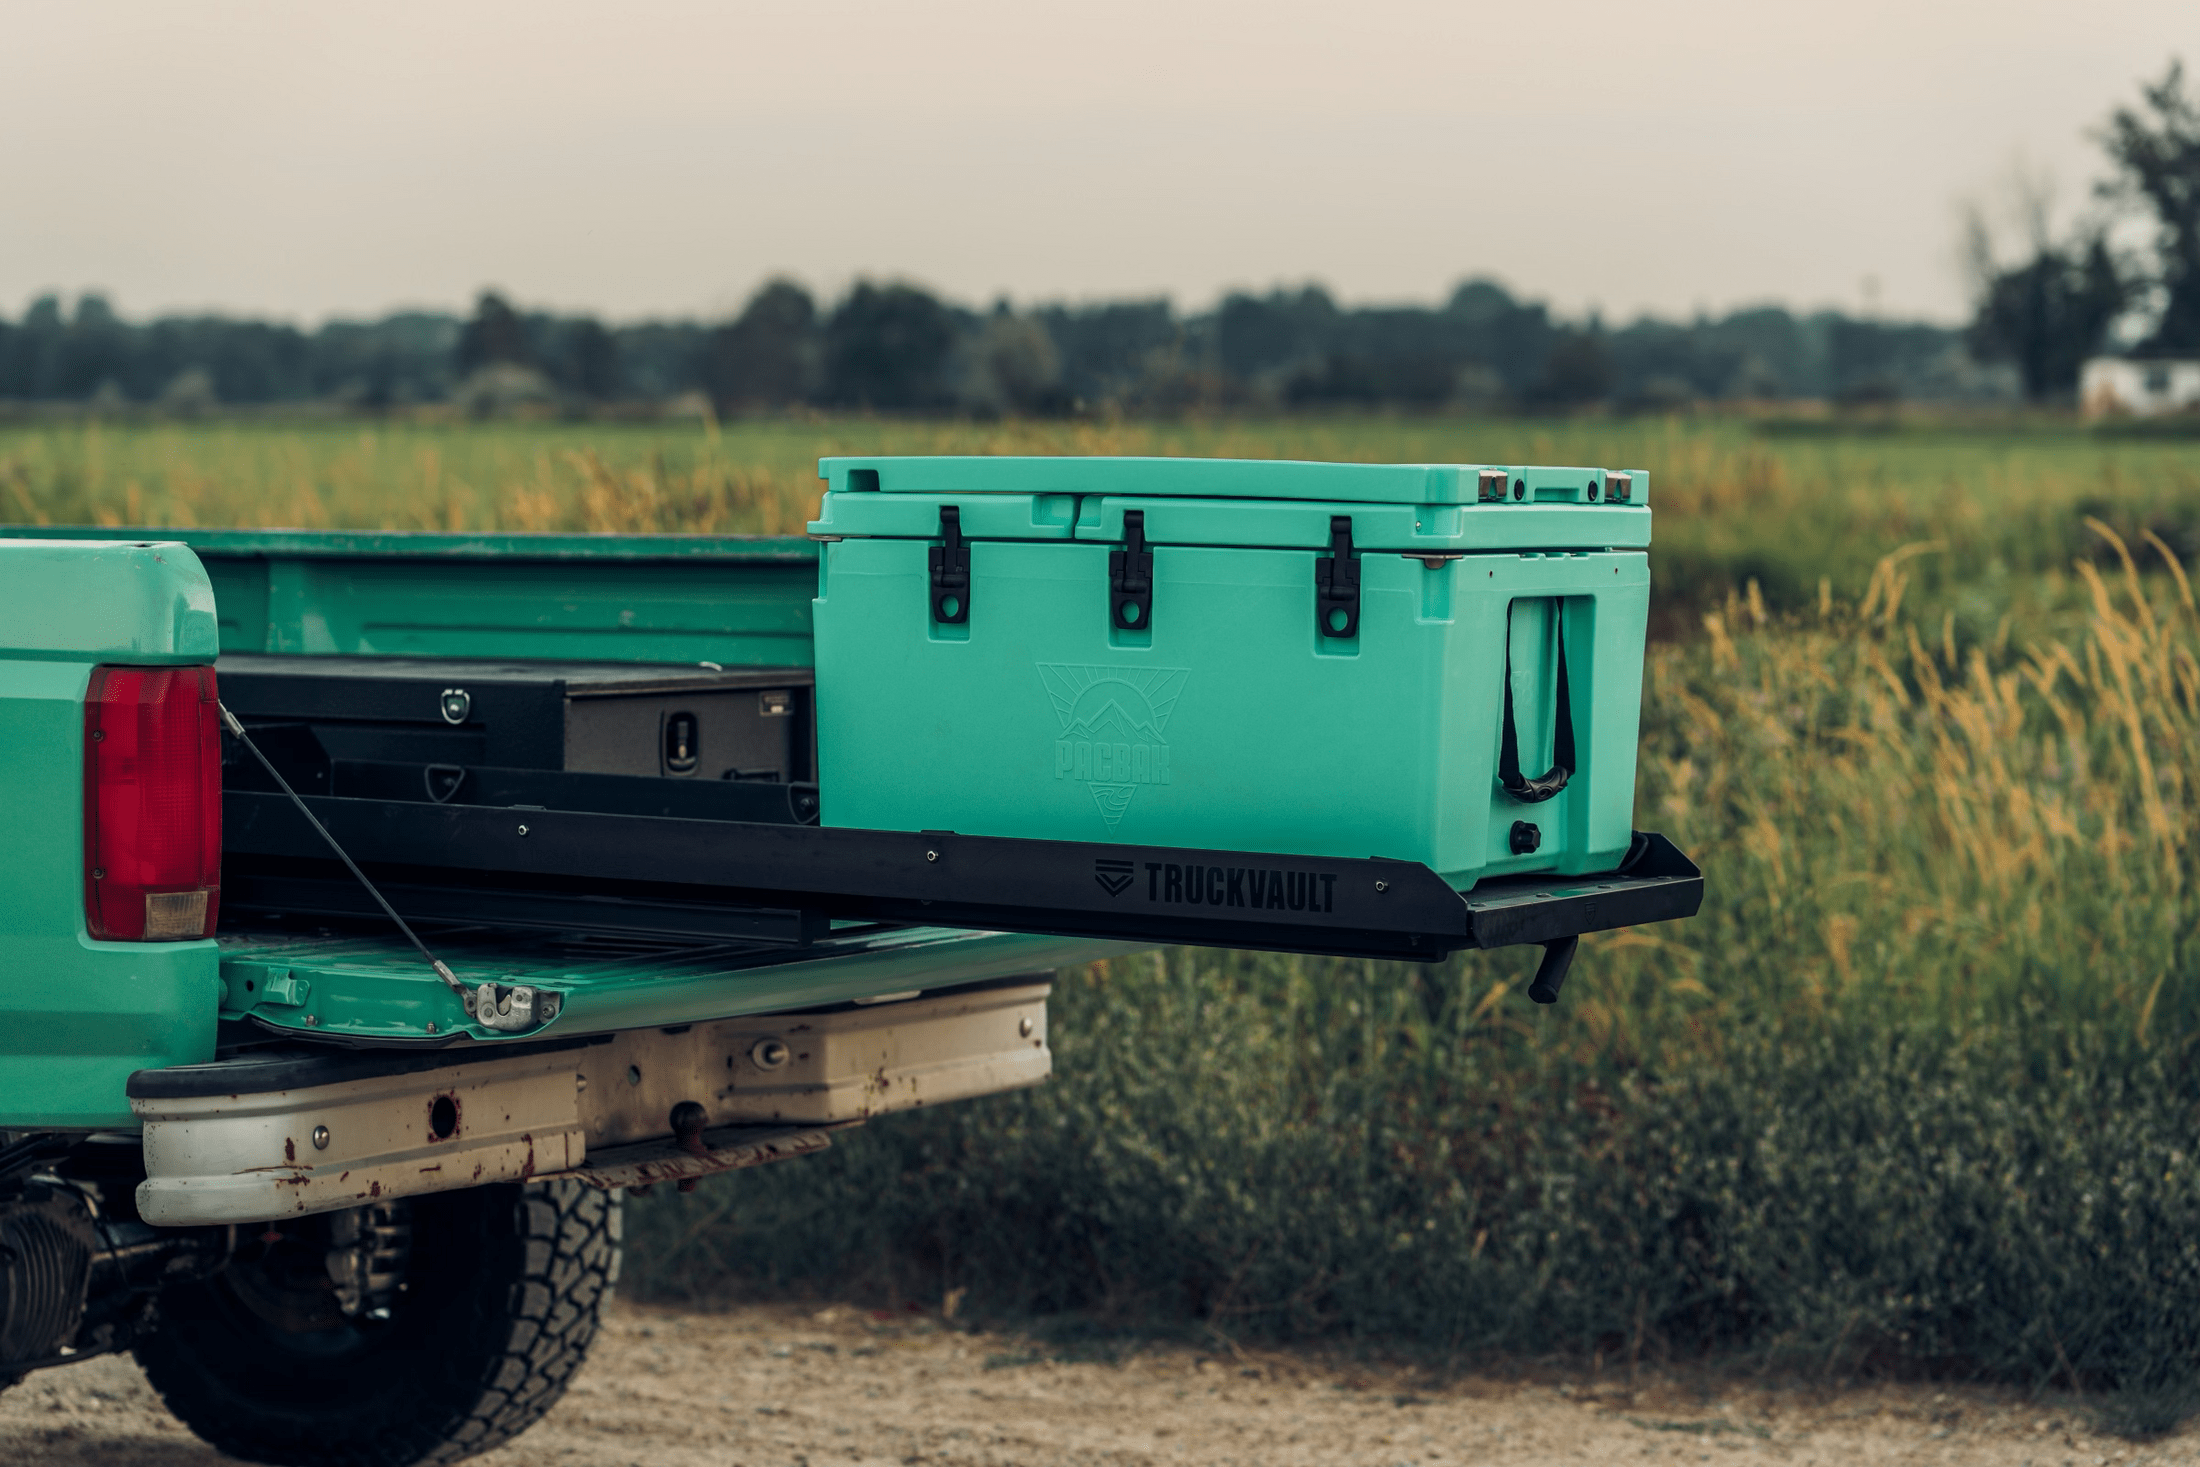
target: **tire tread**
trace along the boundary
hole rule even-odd
[[[442,1467],[505,1445],[535,1424],[561,1399],[586,1357],[619,1272],[620,1206],[615,1196],[574,1181],[553,1179],[529,1184],[513,1198],[506,1268],[517,1267],[501,1283],[484,1277],[468,1307],[474,1320],[470,1338],[487,1344],[466,1360],[444,1359],[432,1384],[424,1380],[420,1413],[371,1433],[310,1432],[301,1421],[255,1416],[211,1383],[186,1348],[157,1334],[134,1351],[152,1386],[180,1421],[203,1440],[230,1456],[280,1467]]]
[[[426,1467],[441,1467],[502,1446],[535,1424],[563,1396],[594,1339],[608,1291],[596,1283],[616,1270],[618,1204],[601,1191],[576,1182],[536,1183],[518,1210],[525,1232],[522,1242],[525,1272],[512,1284],[511,1331],[505,1351],[482,1372],[485,1388],[477,1406],[441,1448],[415,1460]]]

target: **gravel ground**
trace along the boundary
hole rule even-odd
[[[1660,1462],[1739,1464],[2070,1464],[2200,1463],[2200,1428],[2139,1445],[2091,1432],[2079,1415],[1992,1391],[1899,1386],[1829,1389],[1782,1383],[1695,1382],[1645,1373],[1631,1391],[1622,1379],[1553,1375],[1442,1380],[1325,1355],[1147,1344],[1099,1360],[1009,1335],[967,1331],[933,1317],[770,1305],[701,1314],[619,1305],[578,1384],[544,1422],[515,1444],[479,1460],[486,1467],[831,1467],[923,1462],[943,1467],[1129,1467],[1180,1463],[1291,1467]],[[0,1464],[209,1467],[226,1461],[175,1426],[127,1359],[103,1359],[36,1375],[0,1398]]]

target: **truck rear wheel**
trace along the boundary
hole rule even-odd
[[[281,1467],[393,1467],[455,1462],[501,1445],[531,1426],[561,1397],[586,1354],[618,1269],[619,1205],[614,1196],[574,1181],[497,1185],[276,1224],[244,1244],[221,1275],[163,1291],[157,1330],[134,1348],[137,1359],[171,1411],[199,1437],[231,1456]]]

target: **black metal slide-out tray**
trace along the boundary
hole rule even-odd
[[[809,825],[360,798],[308,797],[313,812],[408,916],[430,919],[720,936],[800,945],[845,919],[1380,958],[1431,960],[1461,949],[1555,942],[1571,935],[1692,916],[1702,903],[1702,873],[1662,835],[1639,834],[1625,864],[1610,875],[1494,879],[1461,895],[1422,863],[818,827]],[[224,911],[350,916],[375,910],[288,799],[279,793],[233,788],[224,798]]]

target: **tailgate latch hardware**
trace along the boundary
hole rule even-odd
[[[483,1027],[506,1032],[526,1032],[547,1023],[555,1017],[561,1005],[560,995],[528,985],[502,985],[485,981],[473,991],[471,1005],[473,1016]]]
[[[1332,516],[1330,523],[1330,554],[1315,560],[1315,578],[1317,597],[1317,631],[1323,637],[1348,639],[1356,636],[1360,609],[1360,566],[1353,553],[1350,516]]]
[[[1150,626],[1152,613],[1153,557],[1145,542],[1143,530],[1144,511],[1130,510],[1124,516],[1125,548],[1110,552],[1110,614],[1113,627],[1122,630],[1143,630]]]
[[[961,533],[959,507],[943,506],[940,510],[940,533],[943,543],[929,549],[930,595],[933,619],[944,624],[962,624],[968,621],[971,583],[970,574],[970,550]]]

